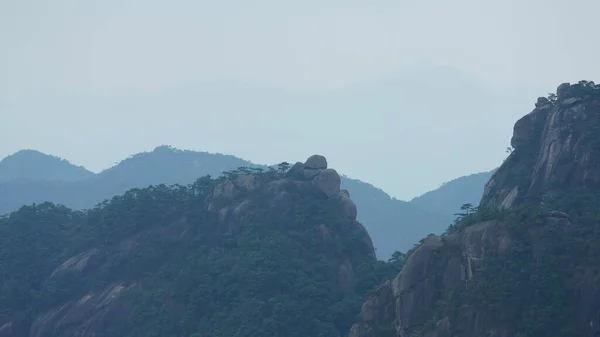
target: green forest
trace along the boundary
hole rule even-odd
[[[380,283],[398,272],[404,260],[402,254],[396,254],[390,262],[376,261],[362,239],[354,230],[358,224],[353,220],[344,220],[335,214],[336,208],[320,193],[294,193],[287,213],[283,214],[269,208],[269,199],[260,200],[245,225],[233,230],[221,227],[215,215],[205,210],[203,204],[216,185],[241,173],[230,172],[219,179],[204,177],[189,186],[163,185],[131,190],[88,211],[76,211],[49,203],[26,206],[0,220],[0,322],[13,322],[12,328],[27,330],[36,317],[67,303],[118,284],[128,289],[109,310],[114,317],[105,317],[102,326],[97,328],[96,336],[224,336],[344,336],[354,321],[366,296]],[[349,259],[356,268],[351,286],[345,289],[339,286],[337,266],[340,259]],[[88,259],[85,268],[67,268],[55,271],[64,261],[93,248],[96,253]],[[283,178],[284,171],[269,170],[252,173],[265,183]],[[325,224],[333,234],[324,244],[315,233],[319,224]],[[63,324],[55,336],[69,336],[78,325]]]

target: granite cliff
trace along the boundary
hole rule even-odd
[[[508,209],[519,205],[529,198],[550,199],[570,189],[589,188],[598,189],[600,184],[600,101],[597,86],[592,83],[583,82],[573,85],[567,83],[561,84],[557,89],[557,93],[550,95],[550,99],[543,97],[538,98],[535,109],[515,123],[511,145],[515,149],[487,183],[482,200],[482,205],[498,209]]]
[[[363,304],[358,322],[351,329],[349,337],[402,337],[425,336],[429,337],[530,336],[600,336],[600,213],[597,206],[600,201],[600,87],[591,82],[583,81],[573,85],[561,84],[555,93],[538,99],[535,109],[515,124],[512,142],[513,151],[488,181],[478,211],[466,215],[447,233],[441,236],[431,235],[409,254],[405,264],[396,277],[382,284]]]
[[[340,190],[340,175],[328,166],[325,157],[316,155],[289,168],[283,163],[278,170],[242,169],[228,173],[220,179],[202,178],[189,186],[157,186],[129,191],[85,213],[50,204],[27,206],[0,220],[0,337],[195,336],[343,336],[349,328],[367,290],[390,275],[390,264],[376,260],[373,246],[367,231],[356,220],[356,208],[347,191]]]

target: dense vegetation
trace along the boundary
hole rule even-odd
[[[96,336],[214,336],[343,336],[355,319],[366,294],[382,281],[397,272],[403,263],[403,254],[396,254],[391,262],[376,261],[369,257],[368,249],[346,220],[336,215],[336,208],[319,193],[294,195],[292,214],[280,214],[269,209],[269,200],[262,200],[244,226],[233,230],[220,227],[216,214],[205,211],[203,205],[206,197],[222,179],[205,177],[188,186],[163,185],[131,190],[86,212],[76,211],[49,203],[27,206],[0,220],[0,325],[12,321],[14,329],[22,329],[23,336],[35,318],[52,308],[115,284],[129,287],[125,299],[131,314],[129,319],[112,319],[96,329]],[[336,264],[343,255],[355,263],[357,279],[352,290],[346,291],[339,286]],[[91,248],[99,251],[83,270],[56,270],[64,261]],[[325,224],[335,235],[324,245],[315,234],[318,224]],[[271,170],[254,173],[264,180],[280,179],[282,172]],[[73,327],[64,323],[54,336],[66,336]]]
[[[500,211],[479,210],[465,204],[454,225],[449,228],[445,235],[461,235],[461,231],[470,226],[488,220],[498,221],[497,225],[507,229],[511,242],[510,253],[501,256],[492,250],[487,252],[485,259],[476,265],[473,278],[443,292],[444,273],[452,256],[462,256],[462,251],[451,251],[457,246],[448,246],[436,253],[435,264],[431,282],[437,282],[440,290],[433,299],[433,310],[425,309],[421,312],[413,312],[413,324],[410,328],[411,336],[421,336],[424,331],[431,331],[438,320],[449,316],[454,334],[461,335],[473,329],[473,316],[465,313],[476,312],[480,324],[505,331],[511,336],[526,337],[549,336],[573,337],[581,336],[581,314],[592,312],[597,309],[592,298],[586,298],[594,293],[600,284],[600,211],[597,206],[600,202],[599,194],[590,190],[574,190],[541,204],[538,200],[528,200],[518,207],[510,210]],[[553,215],[558,209],[561,213]],[[395,336],[390,334],[381,336]]]
[[[339,216],[339,205],[322,194],[291,189],[288,196],[290,208],[275,211],[266,195],[256,193],[251,214],[238,227],[221,223],[218,212],[207,212],[204,203],[217,184],[250,172],[264,183],[283,178],[288,164],[281,164],[279,170],[246,168],[227,173],[220,179],[204,177],[187,186],[161,185],[129,191],[86,211],[75,211],[50,203],[26,206],[0,220],[0,327],[8,321],[18,335],[25,335],[36,318],[53,309],[116,285],[127,287],[118,307],[94,330],[94,336],[148,336],[223,337],[228,336],[344,336],[354,321],[364,299],[378,284],[396,274],[404,263],[405,255],[396,251],[388,262],[376,261],[353,221]],[[412,307],[409,335],[416,337],[433,330],[440,319],[449,318],[453,334],[460,336],[473,329],[474,321],[489,328],[489,333],[520,337],[549,336],[573,337],[581,335],[582,318],[597,314],[597,300],[588,298],[600,290],[600,196],[595,185],[587,189],[561,189],[560,193],[519,195],[512,209],[500,210],[464,203],[456,220],[444,234],[450,243],[435,251],[426,268],[433,273],[426,278],[427,287],[434,289],[430,297]],[[486,251],[485,258],[474,264],[474,276],[465,282],[445,283],[445,273],[451,260],[466,255],[458,239],[469,226],[493,219],[495,227],[506,231],[510,249],[502,254],[492,249]],[[531,185],[532,168],[538,155],[543,124],[532,126],[529,137],[514,150],[503,165],[509,165],[503,177],[505,185],[525,188]],[[591,82],[580,82],[562,94],[580,99],[597,98],[600,88]],[[97,250],[81,268],[60,267],[68,258]],[[53,330],[54,337],[69,336],[77,327],[68,320]],[[354,267],[352,282],[342,282],[339,266],[349,260]],[[388,321],[376,326],[378,337],[394,336],[396,332]],[[580,131],[591,137],[597,128],[589,123]],[[550,102],[558,105],[556,97],[550,96]]]
[[[513,246],[509,256],[490,256],[484,260],[471,284],[467,284],[468,290],[464,296],[465,302],[486,313],[490,314],[503,324],[514,328],[514,335],[519,337],[550,336],[579,336],[579,321],[575,315],[582,310],[581,298],[575,285],[579,282],[578,278],[592,270],[597,274],[600,257],[600,212],[597,207],[600,198],[596,192],[579,190],[567,193],[558,198],[543,204],[537,203],[527,203],[517,209],[497,214],[495,218],[507,224]],[[569,220],[549,217],[549,211],[558,210],[568,213]],[[595,276],[594,285],[600,280]]]

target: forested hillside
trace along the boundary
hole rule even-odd
[[[301,166],[261,171],[248,169],[233,171],[218,179],[201,178],[188,186],[159,186],[131,190],[88,211],[75,211],[48,203],[26,207],[0,220],[0,337],[132,336],[228,336],[345,336],[365,296],[377,284],[397,271],[403,262],[402,255],[389,263],[376,261],[370,236],[355,219],[356,207],[340,187],[340,178],[336,171],[327,168],[324,157],[314,156]]]

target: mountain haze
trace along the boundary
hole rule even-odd
[[[492,175],[493,171],[487,171],[457,178],[441,185],[438,189],[428,192],[411,200],[410,203],[425,209],[432,210],[439,214],[448,215],[458,213],[462,205],[468,203],[477,206],[483,194],[485,184]]]
[[[53,179],[58,175],[45,175],[40,171],[31,176],[25,175],[32,170],[28,166],[37,163],[26,156],[12,156],[6,159],[28,169],[22,171],[22,179],[0,182],[0,214],[8,213],[24,205],[49,201],[75,209],[86,209],[114,196],[121,194],[132,188],[144,188],[151,185],[166,184],[190,184],[199,177],[207,175],[218,177],[224,172],[242,167],[267,168],[267,166],[255,164],[234,156],[176,149],[169,146],[159,146],[152,151],[135,154],[121,161],[116,165],[97,174],[86,171],[86,178],[77,180]],[[444,205],[453,201],[447,196],[439,200],[435,193],[429,197],[429,204],[423,203],[417,205],[392,198],[382,190],[362,181],[342,176],[342,187],[349,191],[358,206],[358,220],[365,225],[373,240],[379,258],[386,259],[396,250],[406,251],[412,247],[414,243],[430,233],[441,233],[452,221],[461,204],[465,202],[474,202],[469,199],[470,189],[477,189],[476,183],[470,184],[468,179],[464,180],[465,196],[461,196],[461,186],[455,186],[454,196],[457,200],[452,203],[460,205],[452,210]],[[68,162],[44,154],[38,154],[51,161],[48,167],[52,168]],[[63,176],[86,169],[68,166],[61,172]],[[43,171],[44,166],[35,169]]]
[[[164,145],[156,147],[152,152],[144,152],[133,155],[121,161],[116,165],[99,173],[97,178],[105,182],[119,186],[128,186],[127,189],[134,187],[146,187],[153,184],[163,183],[168,185],[173,184],[187,184],[206,174],[218,178],[223,172],[236,169],[240,167],[257,167],[259,166],[235,156],[216,153],[201,152],[186,150],[181,150]]]
[[[59,181],[66,182],[79,181],[92,178],[95,174],[80,166],[76,166],[65,160],[33,150],[22,150],[4,158],[0,162],[0,183],[11,181]]]
[[[456,69],[431,65],[408,67],[326,91],[287,89],[265,83],[260,84],[232,79],[186,81],[168,84],[155,91],[98,92],[68,88],[59,95],[48,94],[41,100],[32,100],[29,95],[19,95],[13,98],[5,125],[22,123],[21,117],[51,110],[47,115],[31,121],[27,134],[7,128],[3,134],[12,141],[0,144],[0,153],[6,154],[17,151],[16,144],[40,144],[37,149],[47,153],[78,153],[77,162],[89,163],[88,169],[98,172],[111,163],[154,145],[171,144],[179,148],[196,149],[200,146],[213,152],[228,153],[263,164],[277,163],[282,160],[308,156],[307,149],[317,149],[335,161],[345,175],[365,180],[402,200],[406,200],[438,187],[440,183],[467,174],[491,169],[491,165],[504,159],[512,124],[528,106],[531,98],[549,92],[552,87],[494,85]],[[83,121],[77,129],[54,122],[61,119]],[[61,132],[65,137],[53,137],[53,132]],[[396,179],[399,173],[412,179]],[[115,129],[120,131],[108,134],[104,131]],[[418,144],[418,146],[399,146],[399,144]],[[135,130],[135,137],[126,130]],[[75,162],[75,157],[63,156]],[[476,160],[471,153],[479,153]],[[45,139],[37,141],[39,134]],[[138,125],[142,119],[145,127]]]
[[[445,214],[431,207],[417,207],[408,202],[394,199],[380,189],[367,183],[354,179],[347,178],[342,180],[342,186],[349,191],[352,198],[358,208],[358,220],[363,223],[371,235],[379,258],[387,259],[396,250],[406,252],[411,248],[421,239],[431,233],[441,233],[454,219],[453,213]]]

